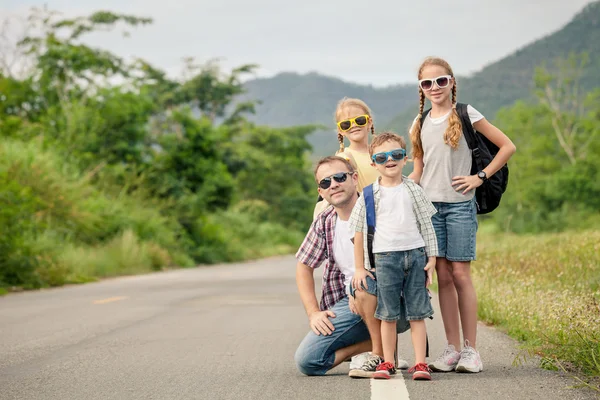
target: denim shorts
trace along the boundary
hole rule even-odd
[[[316,335],[311,329],[302,341],[295,353],[295,360],[298,368],[303,374],[311,376],[318,375],[323,375],[333,367],[335,360],[335,351],[371,339],[366,325],[359,315],[353,314],[350,310],[348,297],[344,297],[333,306],[331,310],[337,317],[329,319],[335,328],[331,335]]]
[[[366,292],[372,295],[377,296],[377,281],[372,279],[371,277],[367,276],[367,286],[368,287],[364,288]],[[402,333],[408,331],[410,328],[410,324],[407,319],[403,318],[398,319],[396,329],[398,333]],[[402,297],[400,307],[401,311],[400,316],[406,316],[404,299]],[[351,296],[355,297],[355,291],[350,283],[349,289]],[[371,271],[376,280],[377,278],[376,271]]]
[[[378,303],[375,315],[377,319],[386,321],[403,320],[423,320],[432,316],[434,312],[430,300],[429,292],[426,287],[426,274],[424,270],[427,260],[424,247],[411,250],[375,253],[375,262],[377,273],[377,297]]]
[[[432,216],[432,221],[436,234],[438,245],[439,257],[443,257],[450,261],[466,262],[476,260],[476,233],[478,228],[477,213],[475,198],[474,199],[456,203],[432,202],[438,212]]]

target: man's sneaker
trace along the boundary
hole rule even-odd
[[[412,373],[412,379],[415,380],[431,380],[430,368],[424,363],[418,363],[410,369],[409,368],[408,373]]]
[[[384,362],[384,361],[381,357],[377,355],[373,355],[369,354],[369,357],[365,360],[363,364],[360,368],[352,369],[349,372],[349,376],[353,378],[372,378],[377,368],[380,364]]]
[[[449,372],[455,370],[456,367],[461,357],[461,353],[457,352],[453,345],[447,344],[443,354],[439,356],[436,360],[428,365],[432,372]]]
[[[456,372],[462,372],[477,373],[483,371],[483,365],[479,354],[474,348],[469,345],[469,341],[465,339],[465,345],[460,354],[460,360],[456,368]]]
[[[398,369],[402,369],[402,370],[410,368],[409,367],[409,365],[407,361],[401,358],[398,358],[397,360],[397,364],[396,368]]]
[[[354,356],[350,359],[349,369],[351,370],[356,369],[360,369],[366,360],[370,358],[371,356],[371,352],[363,352],[365,353],[361,353]]]
[[[378,379],[390,379],[391,375],[392,375],[396,374],[396,370],[394,366],[391,362],[383,362],[377,366],[375,373],[373,374],[373,378]]]

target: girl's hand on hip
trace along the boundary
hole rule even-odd
[[[462,191],[462,194],[465,194],[471,190],[475,189],[483,184],[483,180],[476,175],[470,175],[468,176],[457,176],[452,179],[452,185],[456,191]]]

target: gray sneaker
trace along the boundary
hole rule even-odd
[[[460,354],[460,360],[456,367],[456,372],[460,372],[477,373],[483,371],[483,365],[479,354],[474,348],[469,345],[469,341],[465,339],[465,345]]]
[[[371,378],[375,372],[377,367],[384,361],[380,356],[376,355],[370,355],[365,361],[361,367],[357,369],[351,369],[349,372],[349,376],[353,378]]]
[[[430,369],[435,372],[449,372],[455,370],[456,367],[461,357],[461,353],[457,352],[453,345],[447,344],[443,354],[438,357],[434,362],[428,364]]]

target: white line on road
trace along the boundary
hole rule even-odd
[[[400,370],[398,370],[396,376],[388,380],[382,379],[371,379],[371,400],[387,400],[391,399],[398,400],[409,400],[409,394],[404,379]]]
[[[123,300],[128,298],[129,297],[121,296],[116,296],[118,297],[113,297],[94,301],[93,304],[104,304],[117,301]]]

